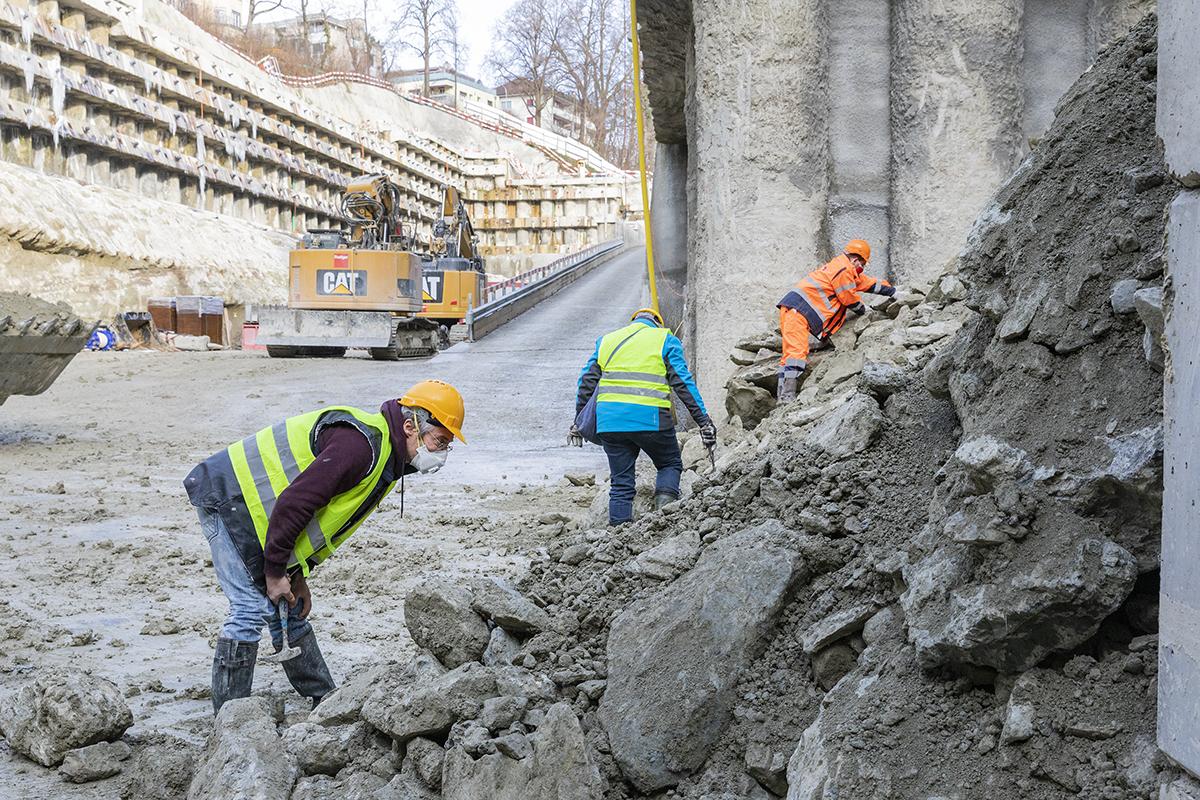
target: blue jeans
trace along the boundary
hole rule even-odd
[[[220,633],[220,637],[247,642],[258,642],[264,625],[269,627],[272,640],[276,647],[282,646],[282,626],[276,609],[266,596],[256,585],[236,548],[224,523],[218,513],[199,507],[198,512],[201,526],[211,550],[214,570],[221,588],[229,603],[229,611]],[[297,641],[312,631],[308,621],[289,616],[289,641]]]
[[[655,492],[678,497],[682,465],[681,455],[675,430],[662,431],[643,431],[600,434],[601,442],[609,462],[611,477],[609,512],[610,524],[619,524],[631,521],[633,517],[633,502],[636,491],[636,460],[641,452],[645,452],[650,458],[657,470]]]

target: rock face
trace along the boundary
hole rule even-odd
[[[614,756],[626,778],[644,792],[676,784],[703,763],[728,722],[738,678],[768,633],[789,589],[803,572],[796,555],[770,542],[766,531],[752,528],[724,539],[701,557],[696,567],[658,594],[633,605],[613,622],[608,641],[609,679],[599,710]]]
[[[132,714],[117,686],[106,679],[75,670],[46,670],[37,675],[33,680],[0,701],[0,730],[15,751],[45,766],[58,766],[69,750],[118,739],[133,722]]]
[[[451,669],[481,658],[488,643],[489,631],[486,622],[472,609],[472,594],[444,579],[428,579],[412,590],[405,599],[405,621],[412,638],[418,645],[430,651],[447,667]]]
[[[518,760],[502,753],[493,753],[474,760],[461,748],[451,749],[447,755],[442,778],[442,797],[446,800],[600,800],[604,793],[600,775],[589,754],[589,748],[575,713],[563,702],[548,708],[542,725],[529,739],[531,750],[527,756]]]
[[[224,704],[218,714],[204,754],[199,761],[187,794],[187,800],[224,800],[235,797],[251,800],[288,800],[298,777],[297,766],[285,749],[276,728],[270,701],[262,697],[249,697],[230,701]]]

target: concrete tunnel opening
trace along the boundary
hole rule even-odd
[[[613,527],[603,453],[563,446],[580,369],[646,300],[634,183],[595,150],[523,127],[516,137],[483,108],[454,114],[362,79],[296,86],[251,64],[156,0],[0,4],[0,272],[0,521],[0,552],[18,567],[0,576],[6,657],[0,668],[0,794],[102,798],[280,798],[815,800],[836,797],[1200,800],[1200,636],[1194,531],[1200,229],[1199,7],[1187,0],[799,0],[788,2],[639,1],[643,77],[656,140],[651,218],[662,316],[679,335],[717,431],[713,450],[698,430],[681,431],[679,497],[660,504],[653,471],[640,462],[631,522]],[[388,434],[387,398],[433,377],[466,396],[468,446],[456,445],[441,471],[409,476],[404,516],[389,498],[312,578],[313,622],[337,687],[311,705],[290,671],[260,662],[252,691],[214,711],[208,664],[246,655],[224,642],[212,523],[189,506],[178,485],[188,468],[265,425],[266,471],[287,472],[289,447],[321,432],[279,429],[309,410],[349,403],[374,453]],[[367,357],[273,360],[248,350],[78,352],[94,318],[184,291],[222,293],[244,310],[285,293],[293,232],[337,225],[340,174],[391,172],[417,232],[434,232],[441,181],[458,181],[482,248],[511,277],[478,322],[480,334],[426,360],[374,364]],[[776,385],[789,345],[779,327],[778,297],[857,237],[871,242],[868,270],[903,290],[873,298],[811,357],[794,401],[781,401]],[[279,474],[251,478],[278,495]]]

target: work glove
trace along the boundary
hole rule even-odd
[[[849,306],[849,310],[857,316],[861,316],[867,311],[866,306],[862,302],[858,302],[853,305]]]
[[[715,425],[710,419],[700,426],[699,431],[702,442],[706,448],[711,448],[715,446],[717,442],[717,430]]]
[[[584,439],[578,428],[573,424],[570,429],[568,436],[568,446],[583,447]]]

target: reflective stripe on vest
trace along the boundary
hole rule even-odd
[[[376,494],[392,452],[389,429],[383,416],[348,407],[330,407],[288,419],[231,445],[227,450],[248,511],[260,544],[265,549],[269,519],[278,497],[316,458],[312,450],[320,428],[331,421],[350,423],[366,435],[372,447],[373,462],[368,474],[351,489],[336,496],[324,507],[318,510],[298,538],[289,561],[289,567],[299,567],[306,576],[311,566],[324,560],[352,534],[371,509],[362,508],[368,502],[375,504],[390,491],[394,482],[389,483],[384,492]]]
[[[667,379],[667,370],[662,355],[663,346],[670,331],[662,328],[652,328],[639,321],[608,334],[601,339],[597,360],[604,368],[599,382],[597,403],[626,403],[667,408],[671,406],[670,395],[671,389]]]

